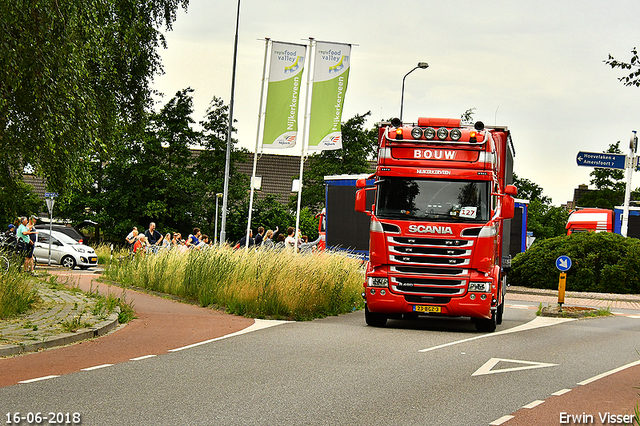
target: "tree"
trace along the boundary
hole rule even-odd
[[[301,205],[312,210],[320,208],[324,203],[324,176],[329,175],[366,173],[374,171],[369,161],[374,158],[377,148],[377,129],[364,129],[365,120],[372,112],[368,112],[361,115],[357,114],[342,124],[343,149],[324,151],[318,154],[312,155],[308,160],[308,166],[303,177],[303,186]],[[296,202],[292,197],[292,204]]]
[[[527,222],[527,229],[532,232],[537,239],[544,239],[566,234],[565,228],[569,213],[566,208],[552,206],[550,198],[543,195],[543,188],[526,178],[520,178],[514,174],[514,184],[518,189],[518,198],[529,200]]]
[[[204,193],[199,201],[200,223],[209,229],[210,233],[214,232],[215,214],[215,198],[217,193],[223,193],[226,156],[227,137],[229,118],[229,107],[223,103],[222,99],[214,96],[206,112],[206,116],[200,123],[203,129],[203,135],[201,143],[205,150],[200,153],[196,161],[196,178]],[[244,235],[242,231],[236,234],[234,226],[246,229],[246,223],[248,215],[248,202],[243,204],[243,200],[248,200],[249,180],[244,174],[238,172],[235,164],[246,161],[246,149],[236,147],[238,141],[232,138],[228,193],[228,208],[232,211],[236,210],[237,214],[230,215],[240,220],[240,224],[235,224],[229,219],[227,233],[232,240],[237,235]],[[237,131],[233,127],[232,132]]]
[[[596,207],[608,209],[612,209],[616,206],[621,205],[624,201],[626,183],[624,170],[603,168],[595,168],[590,174],[592,178],[590,183],[595,186],[596,190],[588,192],[584,195],[576,202],[577,206],[584,207]],[[610,153],[621,154],[620,146],[620,140],[614,144],[611,143],[606,153]]]
[[[620,76],[619,81],[623,82],[625,86],[633,86],[640,87],[640,59],[637,48],[635,47],[631,50],[632,56],[628,63],[618,60],[610,54],[607,60],[603,61],[613,69],[619,68],[623,70],[632,70],[627,76],[621,77]]]
[[[37,195],[33,186],[27,184],[20,178],[3,187],[0,187],[0,199],[3,201],[0,204],[0,223],[3,227],[10,223],[14,223],[19,216],[27,216],[41,212],[44,207],[43,202]],[[6,230],[5,227],[2,231]]]
[[[0,187],[18,179],[25,165],[30,164],[36,174],[46,178],[49,187],[62,192],[87,179],[95,153],[111,152],[125,134],[141,133],[145,109],[151,104],[151,83],[153,76],[162,71],[157,48],[167,46],[160,29],[170,30],[179,6],[187,8],[188,0],[72,0],[64,1],[38,0],[17,0],[0,4],[0,139],[0,148],[4,154],[0,161]]]

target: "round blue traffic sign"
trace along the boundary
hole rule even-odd
[[[572,264],[571,260],[568,256],[564,255],[560,256],[556,259],[556,266],[561,272],[565,272],[571,268]]]

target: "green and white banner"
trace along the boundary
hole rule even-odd
[[[341,121],[345,94],[347,87],[350,64],[350,55],[351,45],[321,42],[317,42],[315,54],[314,77],[310,114],[309,150],[333,150],[342,148]]]
[[[295,146],[298,130],[298,118],[299,98],[303,68],[305,60],[307,46],[296,44],[277,42],[273,42],[271,50],[269,76],[265,114],[264,129],[262,145],[268,148],[289,148]]]

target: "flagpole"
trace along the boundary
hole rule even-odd
[[[264,110],[263,105],[265,86],[267,79],[267,68],[268,54],[270,43],[270,39],[265,37],[265,53],[263,67],[263,72],[259,106],[257,131],[256,138],[251,181],[250,186],[250,197],[248,219],[246,233],[246,240],[245,247],[248,248],[249,244],[251,226],[254,195],[254,183],[256,175],[257,159],[261,129],[262,119],[264,115]]]
[[[310,109],[310,102],[312,87],[311,88],[312,76],[314,73],[314,69],[315,64],[314,53],[315,42],[314,38],[310,37],[310,44],[308,56],[309,59],[308,64],[306,96],[305,97],[305,117],[304,115],[301,149],[300,162],[299,181],[295,228],[294,233],[296,240],[296,248],[299,240],[297,234],[300,222],[301,198],[303,183],[303,171],[305,156],[305,146],[309,143],[308,138]]]

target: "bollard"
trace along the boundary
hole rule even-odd
[[[561,272],[559,278],[558,294],[558,298],[559,312],[562,312],[562,305],[564,302],[565,295],[566,281],[566,274],[565,272]]]

